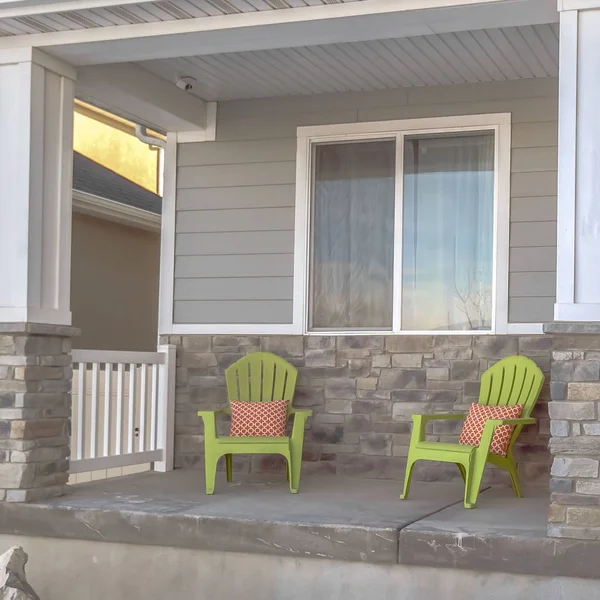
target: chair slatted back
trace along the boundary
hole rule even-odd
[[[266,402],[276,400],[288,400],[288,413],[291,409],[291,403],[294,394],[297,377],[297,369],[292,365],[282,358],[274,354],[266,352],[256,352],[242,358],[226,369],[225,373],[228,397],[230,401]]]
[[[522,416],[529,417],[537,401],[544,382],[544,375],[537,365],[530,359],[522,356],[511,356],[503,359],[486,370],[481,379],[481,387],[479,399],[479,404],[506,406],[520,404],[524,405]]]

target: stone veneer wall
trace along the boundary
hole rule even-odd
[[[0,500],[17,502],[35,500],[62,494],[68,479],[71,402],[70,392],[72,375],[71,358],[71,336],[76,330],[71,328],[29,324],[0,324]]]
[[[303,473],[326,473],[355,476],[401,479],[404,473],[413,413],[466,411],[471,403],[477,400],[481,373],[497,360],[507,355],[522,354],[535,360],[547,375],[550,370],[552,336],[298,336],[169,336],[161,341],[177,345],[176,449],[175,462],[177,467],[201,467],[203,463],[203,425],[196,413],[201,409],[222,407],[227,403],[223,370],[248,352],[270,351],[286,358],[300,370],[294,404],[299,407],[310,407],[315,411],[306,431]],[[534,413],[539,423],[522,431],[516,452],[523,481],[547,486],[550,466],[548,449],[549,423],[547,408],[550,386],[546,384]],[[241,471],[280,471],[283,466],[279,456],[234,457],[234,469]],[[420,463],[414,477],[429,480],[449,480],[461,477],[453,464]],[[463,422],[441,421],[431,424],[431,440],[455,441]],[[490,468],[486,474],[487,481],[505,480],[505,474]],[[221,421],[221,433],[227,433],[228,423]]]
[[[551,494],[548,534],[554,537],[600,540],[600,339],[600,335],[554,335],[550,412],[552,418],[550,451],[554,456],[550,486]]]

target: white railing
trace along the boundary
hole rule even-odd
[[[71,456],[70,473],[74,474],[119,467],[152,463],[156,471],[167,471],[173,469],[174,433],[175,358],[175,346],[159,346],[157,353],[83,350],[73,350],[73,369]]]

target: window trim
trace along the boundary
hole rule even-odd
[[[491,114],[440,117],[297,127],[295,234],[294,261],[293,327],[299,333],[310,335],[491,335],[508,333],[510,192],[511,130],[511,113],[496,113]],[[400,330],[400,318],[401,278],[393,277],[393,317],[391,329],[370,331],[345,329],[309,330],[310,225],[311,165],[312,144],[316,143],[391,138],[396,138],[396,173],[400,172],[403,165],[403,139],[405,135],[491,130],[495,132],[494,179],[494,220],[492,264],[492,321],[490,331],[474,330],[465,331],[443,330]],[[395,209],[395,232],[402,224],[402,202],[397,202]],[[402,244],[396,243],[394,247],[394,265],[401,264],[402,256]],[[396,177],[396,198],[402,198],[403,177]]]

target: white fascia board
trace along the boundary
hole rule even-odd
[[[73,190],[73,210],[79,213],[129,226],[154,232],[160,232],[161,224],[161,216],[157,214],[139,208],[133,207],[111,200],[77,190]]]
[[[175,82],[169,82],[158,77],[136,65],[128,63],[79,68],[77,72],[76,95],[89,101],[110,108],[118,114],[127,115],[135,122],[143,122],[165,131],[176,131],[204,130],[206,126],[207,114],[206,102],[176,87]]]
[[[427,34],[558,22],[556,0],[410,0],[368,0],[370,1],[291,9],[266,11],[142,24],[0,38],[0,48],[28,45],[47,48],[55,55],[77,66],[120,62],[139,61],[230,52],[238,52],[289,47],[404,37]]]
[[[114,6],[123,6],[131,4],[139,4],[141,0],[0,0],[0,17],[6,18],[53,13],[60,12],[78,10],[83,10]]]
[[[135,4],[141,0],[0,0],[0,17],[15,17],[75,10],[83,10],[106,7]],[[395,9],[396,0],[370,0],[368,8],[365,1],[360,2],[339,4],[333,7],[337,16],[345,16],[384,13]],[[403,10],[412,10],[432,7],[480,4],[482,0],[405,0]],[[307,8],[319,11],[325,7],[329,13],[333,6],[325,3],[321,5],[314,5],[310,7],[301,7],[302,12]],[[483,2],[501,2],[506,0],[483,0]],[[271,13],[280,11],[258,11]],[[290,11],[295,11],[299,8],[291,8]],[[251,13],[239,13],[243,15]]]

